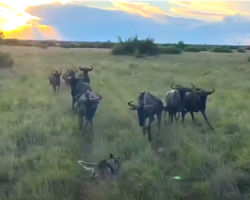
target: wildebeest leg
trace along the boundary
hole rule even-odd
[[[190,112],[190,114],[192,118],[193,123],[195,123],[195,120],[193,112]]]
[[[88,120],[85,124],[84,129],[85,131],[88,125],[89,121]]]
[[[56,86],[53,85],[53,90],[55,94],[56,91]]]
[[[72,109],[74,112],[74,105],[76,101],[73,97],[72,99]]]
[[[167,111],[164,111],[164,118],[165,124],[167,124],[166,115]]]
[[[81,130],[82,129],[83,121],[83,117],[81,111],[78,115],[79,125],[79,129]]]
[[[154,116],[153,116],[149,118],[149,121],[147,129],[148,129],[148,139],[150,143],[151,141],[151,125],[154,120]]]
[[[161,120],[162,112],[161,112],[157,114],[158,128],[159,131],[161,128]]]
[[[185,116],[187,112],[188,111],[184,110],[182,111],[181,112],[181,118],[182,116],[181,122],[184,123]]]
[[[201,112],[206,122],[210,128],[210,129],[214,130],[214,129],[209,122],[206,116],[205,110],[201,111]]]
[[[177,120],[176,114],[176,112],[174,115],[176,123],[177,123],[177,122],[179,118]]]

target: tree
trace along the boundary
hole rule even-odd
[[[186,47],[186,46],[183,41],[179,41],[177,45],[178,48],[183,49]]]

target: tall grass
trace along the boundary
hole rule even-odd
[[[9,52],[15,61],[18,68],[8,69],[2,69],[0,75],[0,90],[1,94],[0,105],[0,156],[1,160],[0,171],[0,199],[7,200],[73,199],[76,193],[83,198],[88,198],[94,200],[119,199],[123,200],[140,199],[169,199],[173,200],[184,199],[220,200],[249,199],[250,188],[249,161],[249,109],[245,100],[249,98],[249,69],[245,54],[216,54],[209,52],[203,52],[198,58],[196,54],[166,55],[139,60],[132,57],[110,56],[109,51],[92,49],[72,49],[54,48],[42,49],[33,47],[4,47],[2,51]],[[169,86],[174,82],[188,86],[190,81],[196,85],[207,89],[211,84],[217,91],[207,99],[207,117],[215,128],[214,132],[210,131],[200,114],[195,114],[197,125],[193,126],[191,117],[187,115],[184,128],[180,123],[172,126],[162,126],[162,130],[158,133],[155,121],[152,128],[153,142],[151,146],[139,127],[136,113],[127,107],[127,101],[136,99],[142,90],[147,90],[163,100],[166,92],[170,90]],[[64,72],[71,66],[76,66],[80,63],[93,65],[94,69],[90,75],[92,89],[103,96],[94,119],[94,130],[92,151],[87,139],[91,136],[90,132],[85,132],[82,137],[78,129],[77,118],[71,111],[71,103],[70,90],[62,85],[61,91],[55,95],[46,77],[52,70],[60,66]],[[108,157],[110,152],[122,158],[122,176],[117,182],[104,185],[100,188],[94,187],[89,174],[77,165],[77,160],[82,159],[91,162],[97,162]],[[182,180],[173,180],[172,176],[181,176]],[[157,152],[158,147],[163,147],[163,152]]]

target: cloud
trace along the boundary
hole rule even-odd
[[[153,17],[156,15],[167,15],[166,12],[155,6],[152,6],[147,3],[139,2],[131,2],[119,1],[115,1],[114,0],[113,5],[116,9],[119,9],[125,11],[129,13],[136,14],[138,14],[144,17]]]
[[[250,7],[250,2],[243,2],[219,1],[169,1],[171,8],[170,10],[172,14],[174,14],[178,16],[183,16],[202,19],[209,21],[219,20],[223,20],[223,17],[228,16],[232,16],[238,14],[249,16],[250,16],[250,12],[249,10],[245,10],[245,7]]]
[[[121,36],[123,38],[127,38],[136,35],[140,38],[153,37],[157,42],[174,43],[182,40],[187,43],[210,44],[236,44],[242,41],[243,42],[247,43],[247,38],[250,31],[250,22],[246,16],[239,15],[235,15],[223,17],[220,21],[208,22],[203,20],[199,20],[191,18],[181,17],[174,17],[157,10],[153,11],[145,8],[140,9],[149,16],[146,17],[139,13],[131,12],[126,12],[120,9],[116,10],[111,10],[99,9],[91,7],[68,4],[65,5],[53,4],[44,5],[29,7],[26,11],[32,15],[41,18],[40,24],[44,24],[49,25],[55,28],[64,40],[79,41],[105,41],[109,40],[113,41],[117,41],[117,36]],[[159,15],[167,21],[167,23],[160,23],[151,17],[151,16]],[[219,13],[215,9],[216,15],[220,17]],[[136,8],[138,4],[134,4],[136,5],[132,8]]]

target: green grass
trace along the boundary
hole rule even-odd
[[[250,96],[250,69],[247,60],[249,53],[243,54],[216,54],[211,52],[189,53],[183,53],[179,55],[164,55],[139,59],[121,56],[117,57],[109,55],[109,50],[101,49],[71,49],[53,48],[43,49],[32,47],[1,47],[2,51],[11,53],[16,65],[14,69],[2,69],[0,75],[0,157],[1,161],[0,170],[0,199],[7,200],[72,200],[78,191],[81,184],[85,187],[91,186],[81,183],[90,181],[89,175],[77,164],[77,160],[82,159],[96,162],[107,157],[110,152],[117,156],[121,156],[123,163],[123,175],[117,184],[107,185],[100,189],[89,190],[85,194],[83,187],[81,194],[90,196],[91,200],[133,200],[137,199],[178,200],[222,200],[249,199],[250,189],[249,180],[250,160],[249,111],[248,100]],[[185,128],[181,124],[170,126],[163,126],[159,134],[154,121],[152,133],[153,141],[152,147],[147,141],[147,137],[143,137],[135,112],[131,111],[127,105],[128,100],[136,100],[141,90],[147,90],[163,100],[172,82],[189,86],[190,82],[205,89],[209,89],[209,84],[215,88],[216,92],[208,98],[207,107],[207,117],[215,128],[215,133],[210,131],[200,114],[195,114],[198,126],[194,128],[190,115],[186,117]],[[95,67],[90,75],[92,89],[103,96],[94,120],[94,143],[92,155],[88,155],[86,138],[80,136],[77,118],[71,111],[71,101],[70,90],[63,85],[59,93],[54,94],[47,78],[52,69],[60,68],[64,71],[71,66],[88,65]],[[168,176],[181,176],[183,180],[173,180]],[[153,149],[163,147],[164,151],[160,154]]]

